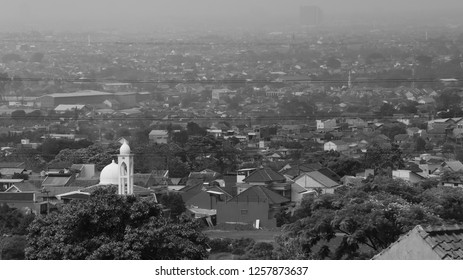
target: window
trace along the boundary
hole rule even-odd
[[[246,209],[241,209],[241,215],[247,215],[248,214],[248,210]]]

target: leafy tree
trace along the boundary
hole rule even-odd
[[[163,217],[161,208],[150,198],[139,198],[132,196],[119,196],[114,194],[115,190],[107,189],[101,189],[94,192],[88,200],[72,202],[63,206],[60,212],[56,212],[45,216],[38,216],[30,226],[27,238],[26,259],[33,259],[162,259],[166,260],[197,259],[207,259],[207,237],[201,232],[199,222],[191,220],[183,220],[177,223]]]
[[[35,110],[31,112],[26,114],[27,118],[29,118],[35,120],[43,119],[43,116],[41,111],[39,110]]]
[[[463,191],[461,188],[447,187],[433,187],[435,188],[430,188],[423,192],[420,196],[422,203],[429,208],[440,217],[445,220],[447,224],[458,223],[463,223]]]
[[[25,119],[26,115],[26,112],[23,110],[16,110],[11,113],[11,118],[15,120],[20,120]]]
[[[24,214],[17,209],[9,207],[7,204],[0,204],[0,236],[6,234],[23,235],[27,233],[27,228],[30,223],[34,218],[34,214]]]
[[[137,145],[141,145],[148,144],[149,142],[149,136],[150,130],[148,129],[139,129],[134,132],[134,143]]]
[[[15,172],[12,177],[12,179],[20,179],[27,180],[29,179],[29,175],[25,173],[17,173]]]
[[[415,150],[419,152],[427,150],[426,149],[426,142],[422,137],[418,137],[417,139],[416,137],[415,146]]]
[[[170,209],[170,213],[172,218],[177,219],[181,216],[180,215],[186,211],[186,207],[181,195],[178,193],[167,193],[169,194],[162,195],[160,199],[160,203],[165,207],[168,209]]]
[[[272,243],[264,242],[257,242],[250,248],[249,248],[245,254],[241,259],[260,260],[272,260],[273,258],[273,253],[274,247]]]
[[[306,200],[297,213],[299,218],[296,222],[284,226],[283,236],[276,240],[278,249],[276,252],[277,258],[296,259],[301,257],[313,259],[366,259],[384,249],[397,239],[401,235],[408,231],[418,224],[430,224],[434,225],[442,223],[442,220],[427,207],[416,203],[412,203],[398,195],[391,194],[385,190],[365,190],[351,189],[341,193],[330,195],[324,195]]]
[[[55,139],[49,138],[44,141],[41,147],[43,157],[48,160],[52,160],[54,158],[63,151],[68,149],[73,150],[90,147],[93,143],[87,140],[74,141],[70,140]],[[62,158],[64,159],[60,161],[71,161],[71,159],[66,160],[66,158]],[[73,163],[78,163],[77,161]]]
[[[397,112],[397,111],[392,104],[387,103],[383,103],[381,107],[380,108],[379,115],[382,116],[391,116]]]
[[[26,237],[21,235],[13,235],[15,236],[7,237],[3,237],[3,240],[0,240],[4,244],[1,253],[0,259],[5,260],[24,260],[25,258],[25,253],[26,243],[27,245]]]
[[[334,161],[328,162],[327,167],[329,168],[341,177],[348,175],[354,176],[358,172],[362,171],[363,167],[363,164],[359,161],[355,159],[343,156],[343,157],[338,158],[340,159]]]
[[[118,130],[116,134],[117,134],[117,137],[130,137],[131,135],[130,130],[127,128],[123,127]]]
[[[404,161],[402,157],[402,153],[400,149],[397,145],[393,144],[390,148],[385,148],[380,146],[379,144],[374,143],[368,147],[365,155],[364,162],[365,167],[375,169],[376,173],[388,169],[392,170],[395,169],[399,169],[404,167]]]
[[[171,159],[168,164],[169,176],[173,178],[182,178],[188,176],[191,170],[190,169],[187,163],[181,161],[178,157],[174,157],[176,158]]]
[[[293,98],[282,100],[284,101],[279,102],[279,104],[280,114],[284,116],[311,116],[315,113],[316,109],[316,107],[310,102],[294,97]]]
[[[326,66],[333,69],[337,69],[341,67],[341,63],[338,59],[334,57],[329,57],[331,58],[328,58],[326,62]]]
[[[5,63],[16,62],[23,61],[23,59],[19,54],[13,53],[8,53],[2,56],[2,61]]]
[[[181,130],[181,131],[173,133],[172,138],[173,141],[181,145],[184,145],[188,140],[188,135],[187,131],[183,130]]]
[[[1,72],[3,73],[0,73],[0,93],[3,93],[5,90],[6,85],[9,83],[10,79],[8,75],[9,74],[5,72]]]
[[[118,154],[120,145],[118,143],[114,143],[106,147],[100,144],[94,144],[89,146],[85,148],[75,149],[66,148],[60,151],[54,158],[50,163],[61,162],[71,162],[77,164],[95,164],[97,170],[102,170],[105,166],[109,164],[116,154]]]
[[[453,154],[455,150],[455,146],[451,144],[447,143],[442,146],[442,153],[447,154]]]
[[[433,58],[429,56],[425,55],[418,55],[416,58],[417,62],[421,65],[425,66],[426,67],[430,67],[432,64]]]
[[[189,122],[187,125],[187,131],[188,135],[201,136],[207,135],[205,134],[207,133],[206,129],[205,129],[201,127],[196,123],[192,122]]]
[[[44,54],[40,52],[36,52],[31,55],[30,62],[34,62],[41,63],[44,57]]]
[[[459,109],[459,105],[461,102],[461,98],[458,94],[457,91],[450,89],[451,90],[446,90],[442,92],[437,96],[435,98],[437,105],[437,109],[440,110],[444,110],[451,109],[449,110],[455,109]]]

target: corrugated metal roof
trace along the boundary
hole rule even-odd
[[[65,186],[70,181],[71,177],[72,176],[60,177],[49,176],[43,181],[42,186]]]

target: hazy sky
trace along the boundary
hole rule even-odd
[[[89,25],[93,24],[120,25],[129,25],[135,22],[155,22],[176,21],[185,23],[197,21],[207,22],[213,24],[222,21],[226,21],[230,23],[246,21],[279,21],[290,18],[298,18],[298,7],[305,4],[314,4],[321,7],[326,17],[335,16],[340,14],[379,13],[391,15],[407,11],[414,14],[450,11],[448,12],[463,11],[463,0],[315,0],[311,1],[297,0],[0,0],[0,22],[8,23],[37,25],[38,28],[42,24],[71,25]]]

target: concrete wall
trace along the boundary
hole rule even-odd
[[[217,205],[217,223],[236,222],[252,224],[259,218],[261,227],[272,228],[276,227],[276,220],[273,216],[275,212],[269,209],[269,205],[267,203],[247,202],[218,202]]]

